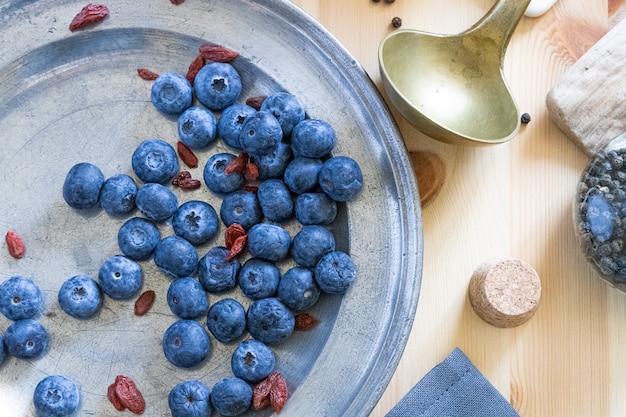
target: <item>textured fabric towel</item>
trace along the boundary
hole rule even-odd
[[[510,404],[477,369],[460,349],[456,348],[445,360],[436,366],[420,380],[385,417],[520,417]]]

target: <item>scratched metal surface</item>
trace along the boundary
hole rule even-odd
[[[349,154],[362,165],[366,185],[357,199],[342,208],[333,228],[339,248],[351,252],[360,272],[356,282],[345,296],[323,296],[312,311],[322,322],[312,332],[296,333],[286,342],[275,347],[278,369],[285,374],[292,394],[281,416],[367,416],[392,376],[410,330],[419,294],[423,245],[418,191],[401,138],[383,102],[361,67],[325,30],[289,2],[268,0],[190,1],[176,7],[168,2],[108,0],[111,16],[91,29],[70,33],[67,25],[84,4],[78,1],[0,1],[0,225],[3,233],[12,228],[24,237],[28,251],[22,260],[13,260],[4,250],[0,257],[0,281],[17,274],[34,278],[43,291],[46,306],[38,318],[51,334],[51,348],[42,358],[27,362],[8,357],[0,367],[0,407],[2,415],[33,416],[32,393],[37,382],[49,374],[64,374],[79,383],[82,399],[79,415],[118,416],[106,398],[107,387],[119,373],[133,377],[146,397],[146,416],[168,416],[167,393],[177,382],[197,378],[210,386],[230,374],[230,354],[234,346],[211,340],[211,356],[200,366],[191,370],[174,368],[164,357],[161,346],[162,333],[175,320],[164,298],[170,281],[148,261],[142,262],[146,289],[155,289],[158,298],[152,311],[142,318],[133,316],[133,300],[121,302],[107,299],[99,316],[81,322],[62,313],[55,298],[63,280],[81,273],[95,278],[102,262],[117,251],[116,231],[126,218],[113,218],[100,211],[76,212],[63,203],[61,188],[67,170],[76,162],[89,161],[99,166],[107,177],[121,172],[133,175],[129,157],[139,141],[157,137],[173,143],[177,140],[175,120],[158,114],[149,101],[150,82],[139,79],[135,70],[141,66],[157,72],[174,71],[185,73],[201,42],[208,39],[241,52],[235,64],[244,79],[243,98],[284,89],[296,95],[305,106],[309,116],[329,121],[339,134],[335,154]],[[177,191],[179,200],[204,199],[219,210],[220,199],[204,188],[189,194]],[[197,179],[210,154],[228,149],[219,144],[199,153],[201,167],[191,172]],[[218,238],[197,249],[200,257],[213,245],[223,244],[223,225]],[[236,290],[224,295],[208,295],[211,303],[228,295],[249,304]],[[11,322],[0,316],[1,334]],[[163,236],[173,233],[167,223],[161,229]],[[299,227],[293,223],[286,226],[293,236]]]

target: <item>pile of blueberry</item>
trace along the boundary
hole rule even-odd
[[[582,174],[578,187],[575,205],[575,215],[576,229],[578,240],[585,255],[599,271],[604,279],[614,284],[626,284],[626,253],[625,249],[626,233],[626,148],[612,149],[608,148],[597,153],[587,166]]]
[[[295,315],[313,306],[322,293],[343,294],[355,280],[356,269],[350,255],[335,248],[335,237],[328,227],[336,220],[337,206],[353,199],[362,189],[363,179],[359,165],[348,156],[331,156],[337,139],[333,127],[325,121],[308,118],[296,97],[283,91],[267,96],[258,109],[238,102],[242,90],[241,79],[233,64],[212,62],[202,67],[192,84],[181,74],[171,72],[160,74],[151,87],[151,102],[160,113],[178,116],[179,140],[190,149],[206,149],[219,140],[234,151],[213,154],[205,164],[202,177],[207,188],[222,200],[218,211],[207,202],[193,199],[180,204],[170,182],[181,170],[174,146],[160,139],[145,139],[132,154],[132,170],[140,182],[123,173],[106,179],[98,167],[86,161],[75,165],[68,171],[63,187],[63,196],[68,205],[78,210],[100,207],[110,215],[131,215],[136,208],[141,214],[127,219],[118,231],[119,255],[110,256],[99,269],[97,280],[83,276],[70,277],[59,289],[58,302],[63,311],[76,318],[87,319],[99,313],[105,295],[117,301],[136,297],[144,282],[140,262],[151,259],[172,280],[167,293],[167,303],[178,320],[165,331],[162,343],[165,358],[178,367],[187,368],[200,364],[210,353],[209,333],[223,344],[241,340],[247,330],[251,337],[237,344],[231,359],[232,376],[217,383],[210,389],[200,381],[186,381],[173,388],[168,399],[173,416],[210,414],[213,408],[223,415],[236,416],[252,407],[253,386],[275,371],[275,358],[271,346],[287,339],[295,329]],[[11,355],[30,355],[47,347],[47,333],[35,320],[11,311],[24,311],[42,301],[36,285],[25,277],[13,277],[0,286],[0,312],[18,321],[6,331],[4,343]],[[240,225],[247,235],[247,255],[231,256],[228,248],[217,245],[200,257],[196,247],[212,241],[218,233],[220,220],[225,226]],[[243,173],[226,169],[244,152],[259,173],[253,182]],[[207,293],[222,294],[237,287],[251,300],[247,310],[234,298],[225,297],[209,306]],[[65,416],[74,410],[74,387],[61,395],[67,395]],[[282,224],[296,219],[299,227],[293,238]],[[160,225],[171,223],[173,235],[161,236]],[[290,257],[293,266],[282,273],[280,264]],[[55,387],[69,386],[64,379],[57,380]],[[45,402],[35,392],[35,405]],[[207,331],[197,320],[206,317]],[[35,346],[26,345],[22,339],[34,340]]]

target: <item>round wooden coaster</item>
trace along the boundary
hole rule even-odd
[[[538,306],[541,294],[541,284],[538,274],[529,264],[521,260],[509,257],[505,257],[487,261],[482,264],[474,271],[469,284],[469,296],[471,304],[476,312],[484,321],[497,327],[508,328],[517,326],[527,321],[535,312]]]

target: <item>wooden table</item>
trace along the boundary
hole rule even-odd
[[[623,400],[626,389],[626,296],[603,283],[582,256],[575,238],[572,217],[572,202],[578,178],[588,159],[566,138],[550,120],[545,105],[545,95],[563,72],[610,28],[607,0],[560,0],[550,12],[540,18],[523,18],[510,41],[505,62],[505,73],[521,111],[530,113],[532,119],[511,142],[486,148],[458,147],[439,143],[417,131],[398,114],[394,113],[409,151],[426,150],[438,153],[444,160],[449,174],[440,194],[423,209],[425,255],[420,298],[411,335],[398,368],[372,416],[383,417],[412,386],[456,347],[460,347],[490,382],[506,397],[522,417],[626,416],[626,405]],[[377,85],[381,87],[376,48],[384,35],[393,29],[390,23],[394,15],[402,18],[403,28],[453,34],[469,27],[489,10],[494,0],[397,0],[391,4],[369,0],[293,0],[331,31],[361,63]],[[541,278],[543,289],[539,310],[530,321],[514,329],[499,329],[484,322],[473,312],[466,291],[473,270],[484,261],[504,254],[530,262]],[[622,1],[610,2],[611,11],[622,5]]]

